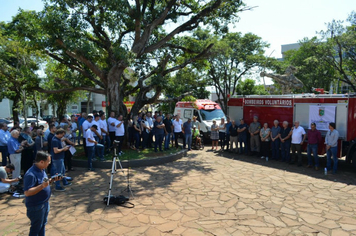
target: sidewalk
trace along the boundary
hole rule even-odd
[[[175,162],[159,166],[135,168],[131,170],[132,189],[136,199],[130,201],[136,206],[132,209],[112,205],[105,207],[103,200],[108,191],[110,170],[99,170],[87,173],[84,167],[68,174],[74,178],[72,186],[68,187],[66,192],[54,192],[50,201],[51,207],[46,234],[50,236],[67,235],[182,235],[192,236],[199,235],[326,235],[340,236],[356,234],[356,174],[345,172],[335,176],[324,176],[323,171],[317,172],[310,169],[296,167],[277,162],[268,162],[255,158],[244,156],[237,157],[230,153],[210,153],[207,148],[203,151],[192,151],[185,157]],[[29,225],[23,200],[2,194],[0,198],[0,235],[28,235]],[[126,186],[125,180],[121,172],[115,175],[113,194],[119,194]]]

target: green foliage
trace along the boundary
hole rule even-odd
[[[269,93],[265,90],[264,85],[256,85],[256,84],[255,80],[251,79],[247,79],[243,80],[240,80],[237,85],[236,88],[236,94],[239,95],[268,95]]]
[[[181,99],[181,101],[192,102],[196,101],[198,99],[196,98],[195,97],[190,95],[191,96],[185,96],[185,97]]]
[[[332,81],[336,78],[336,72],[334,68],[328,63],[327,63],[322,59],[325,52],[323,42],[321,42],[315,37],[311,39],[306,38],[299,42],[301,47],[297,50],[290,50],[285,53],[285,65],[292,65],[296,67],[299,71],[294,75],[304,83],[304,88],[300,91],[294,91],[297,92],[306,92],[308,93],[313,92],[312,88],[323,88],[326,90],[328,90]]]
[[[40,54],[35,50],[31,46],[26,40],[18,36],[17,32],[12,30],[9,24],[0,21],[0,87],[1,85],[0,99],[7,98],[13,101],[13,114],[14,120],[18,120],[18,114],[25,106],[27,100],[32,101],[35,94],[33,88],[37,87],[39,80],[37,73],[36,73],[39,68],[40,58]]]

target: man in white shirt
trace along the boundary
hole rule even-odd
[[[292,154],[291,161],[289,164],[293,165],[296,159],[296,153],[297,151],[298,159],[298,167],[302,166],[302,157],[301,152],[302,144],[303,144],[306,137],[304,128],[299,125],[299,121],[295,121],[295,125],[292,129],[291,131],[292,135],[291,144]]]
[[[123,154],[122,150],[121,150],[124,139],[125,131],[123,117],[124,116],[120,115],[119,114],[118,119],[115,123],[115,140],[120,141],[120,143],[118,145],[118,154],[121,155]]]
[[[150,112],[149,111],[146,115],[146,119],[149,125],[150,129],[149,135],[147,143],[147,147],[150,148],[152,148],[153,138],[153,133],[154,121],[152,117],[152,113]]]
[[[101,134],[100,121],[100,116],[101,115],[97,114],[95,115],[94,116],[94,120],[90,123],[93,125],[95,125],[99,128],[95,131],[97,132],[94,132],[94,137],[97,142],[101,143],[100,139],[101,140],[103,139]]]
[[[97,151],[99,155],[99,157],[101,161],[105,161],[104,156],[104,146],[96,141],[94,137],[94,133],[97,132],[98,127],[96,126],[98,125],[93,125],[88,129],[86,130],[85,134],[86,138],[85,143],[86,141],[86,146],[88,154],[88,170],[92,171],[94,170],[92,166],[92,161],[95,161],[95,152]]]
[[[100,114],[100,118],[99,123],[100,121],[100,127],[103,138],[101,144],[104,144],[102,145],[106,146],[106,149],[109,151],[111,147],[111,142],[108,130],[108,124],[106,120],[105,113],[103,112],[101,113]]]
[[[180,115],[176,115],[176,117],[172,124],[174,128],[174,132],[175,142],[175,147],[178,148],[178,139],[180,136],[183,140],[183,147],[186,146],[185,141],[185,139],[182,132],[183,124],[182,120],[180,119]]]
[[[109,136],[112,143],[115,139],[115,123],[117,120],[115,117],[115,113],[113,110],[111,113],[110,111],[110,116],[107,121],[108,122],[108,126]]]
[[[83,123],[81,127],[82,128],[83,140],[83,145],[86,157],[87,155],[88,157],[88,154],[86,146],[86,132],[92,125],[93,116],[89,116],[91,115],[87,116],[87,118]]]

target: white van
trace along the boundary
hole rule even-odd
[[[196,116],[198,121],[200,122],[200,132],[206,140],[210,140],[211,127],[213,120],[217,120],[218,124],[221,118],[226,118],[224,113],[218,103],[205,99],[199,99],[193,102],[177,102],[174,111],[174,115],[179,115],[183,122],[183,123],[194,116]]]

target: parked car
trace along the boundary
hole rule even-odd
[[[9,124],[12,122],[8,120],[3,118],[0,118],[0,123],[4,123],[8,125]]]
[[[37,126],[37,122],[39,127],[40,126],[42,125],[44,126],[44,130],[47,130],[48,129],[48,125],[47,121],[41,120],[37,120],[34,118],[27,118],[27,123],[29,127],[31,123],[31,122],[35,122]],[[23,128],[25,127],[25,120],[22,118],[19,119],[20,123],[20,127]],[[8,124],[9,131],[13,126],[13,121],[10,121],[12,122]]]
[[[51,115],[45,115],[47,116],[43,116],[43,120],[47,121],[47,123],[50,123],[51,119],[55,116]]]

